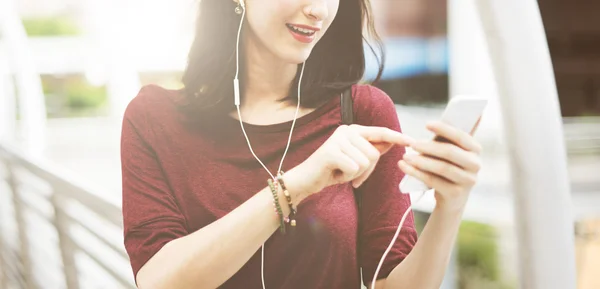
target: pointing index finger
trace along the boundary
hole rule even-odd
[[[384,127],[364,126],[356,125],[355,127],[360,135],[372,143],[389,143],[404,146],[410,146],[414,141],[413,139],[397,131]]]

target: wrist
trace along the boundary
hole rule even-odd
[[[301,202],[307,197],[312,194],[311,189],[307,186],[306,182],[303,177],[303,174],[296,168],[295,168],[283,174],[282,178],[286,185],[287,189],[291,196],[293,204],[296,206]]]
[[[463,213],[466,206],[465,202],[454,201],[450,201],[444,200],[437,198],[435,206],[435,210],[446,215],[453,215],[462,216]]]
[[[284,194],[280,184],[277,179],[268,179],[269,188],[271,192],[273,208],[279,222],[279,228],[281,232],[285,234],[286,228],[286,223],[290,223],[292,217],[292,211],[286,198],[286,194]],[[293,220],[292,224],[296,222]]]

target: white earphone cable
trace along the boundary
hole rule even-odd
[[[266,166],[258,157],[255,153],[252,147],[248,136],[245,130],[240,109],[241,100],[240,96],[239,79],[239,45],[241,32],[246,10],[244,4],[241,4],[242,10],[242,14],[238,30],[236,42],[236,72],[234,80],[234,85],[235,103],[241,128],[251,153],[254,157],[268,173],[273,180],[275,177]],[[292,137],[293,130],[295,126],[299,111],[301,96],[301,86],[305,64],[303,62],[299,78],[297,90],[297,105],[295,113],[288,138],[287,144],[282,157],[276,174],[280,172],[285,158],[289,149]],[[264,242],[261,246],[261,280],[263,289],[266,289],[264,274]]]
[[[241,32],[246,11],[245,5],[241,3],[242,14],[238,30],[236,42],[236,72],[234,80],[234,85],[235,103],[241,128],[251,153],[254,157],[268,173],[273,180],[275,177],[258,157],[255,153],[252,147],[248,136],[244,127],[240,109],[240,102],[241,104],[239,85],[239,45]],[[387,255],[391,250],[396,240],[409,213],[413,209],[414,203],[405,211],[401,219],[400,223],[392,240],[382,256],[376,270],[371,286],[372,289],[375,289],[376,279]],[[291,142],[293,130],[299,113],[301,94],[301,86],[305,65],[303,62],[298,84],[297,97],[298,97],[296,110],[288,138],[287,144],[280,162],[277,173],[280,172],[285,158],[289,149]],[[261,247],[261,274],[262,288],[266,289],[264,274],[264,242]],[[424,192],[417,200],[415,204],[419,202],[425,194],[427,192]]]
[[[423,197],[427,191],[424,191],[419,197],[411,206],[407,208],[402,217],[394,236],[391,241],[381,258],[376,269],[371,285],[371,289],[375,289],[376,285],[377,277],[385,259],[387,255],[391,250],[398,237],[404,223],[409,213],[413,209],[414,205],[418,203]]]
[[[290,131],[287,143],[286,148],[282,157],[279,165],[278,172],[280,172],[283,164],[283,162],[289,148],[291,142],[293,130],[295,125],[299,110],[300,100],[300,87],[303,73],[304,69],[304,65],[303,63],[299,81],[298,90],[298,102],[295,114]],[[249,148],[252,154],[255,158],[261,165],[265,169],[272,179],[275,179],[274,175],[270,171],[261,160],[257,156],[252,148],[250,141],[244,128],[240,109],[240,105],[236,105],[238,116],[239,122]],[[264,274],[264,243],[261,247],[261,274],[263,289],[265,289]]]
[[[242,7],[242,14],[240,22],[238,29],[237,37],[236,42],[236,70],[235,79],[238,79],[239,73],[239,46],[240,36],[246,11],[245,7]]]

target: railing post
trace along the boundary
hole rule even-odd
[[[8,185],[11,190],[12,194],[13,205],[17,227],[18,236],[20,244],[19,255],[23,271],[22,273],[25,283],[26,289],[33,289],[37,288],[32,275],[32,270],[29,246],[29,241],[27,235],[27,230],[26,221],[24,217],[24,207],[21,201],[16,178],[11,164],[7,163],[8,173]]]
[[[8,279],[6,271],[6,264],[4,260],[4,240],[2,236],[6,233],[1,230],[3,230],[1,225],[2,221],[0,217],[0,232],[3,234],[0,234],[0,288],[8,288]]]
[[[95,222],[86,222],[85,218],[81,220],[71,214],[70,209],[74,202],[86,208],[89,212],[79,212],[85,216],[97,217],[108,225],[122,228],[121,209],[116,205],[104,200],[88,190],[75,179],[61,174],[59,170],[41,161],[36,161],[30,156],[21,155],[18,148],[1,142],[0,147],[0,163],[13,165],[12,170],[7,177],[2,176],[2,181],[6,180],[12,193],[8,196],[15,195],[15,203],[22,223],[33,211],[48,222],[55,230],[58,244],[53,245],[52,251],[59,254],[63,264],[46,264],[51,258],[36,258],[24,263],[27,269],[32,264],[34,269],[39,268],[43,270],[49,266],[58,269],[61,283],[59,287],[66,289],[77,289],[86,287],[81,282],[80,274],[81,270],[77,257],[86,256],[99,267],[97,272],[103,271],[109,275],[109,280],[120,288],[135,288],[133,278],[125,276],[117,269],[113,268],[113,261],[127,262],[127,255],[121,246],[113,243],[112,229],[107,232],[101,232],[94,226]],[[27,274],[22,268],[17,247],[16,252],[10,251],[11,255],[6,255],[4,264],[8,265],[6,270],[9,287],[13,282],[21,289],[43,289],[52,285],[44,284],[46,280],[39,279],[37,286],[28,286],[27,282],[37,281],[38,279],[29,277],[41,277],[36,275]],[[40,192],[41,198],[46,200],[46,206],[40,208],[29,206],[28,199],[26,193],[36,193],[23,186],[27,180],[37,179],[46,183],[50,189],[50,194]],[[101,247],[89,247],[78,243],[72,232],[76,228],[81,228],[102,243]],[[23,236],[27,233],[32,241],[29,245],[32,249],[37,242],[33,238],[31,223],[26,232],[23,225],[19,226],[21,239],[26,240]],[[109,253],[112,260],[105,259],[104,253]],[[22,180],[20,172],[26,173],[26,179]],[[4,238],[4,245],[8,245],[6,241],[10,239]],[[17,223],[11,216],[10,221]],[[8,200],[12,207],[13,200]]]
[[[64,201],[56,191],[57,188],[53,188],[55,189],[51,197],[51,201],[54,211],[54,215],[53,224],[57,230],[60,250],[64,273],[67,289],[79,289],[79,285],[78,272],[75,260],[75,247],[69,233],[70,222],[63,208]]]

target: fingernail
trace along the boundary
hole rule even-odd
[[[405,154],[404,156],[404,160],[409,161],[409,162],[413,160],[414,160],[414,155],[410,154]]]
[[[420,146],[424,141],[418,140],[420,141],[414,141],[411,145],[411,147],[414,147],[412,148]]]
[[[437,128],[440,128],[441,122],[437,121],[432,121],[428,123],[427,122],[426,128],[430,130],[433,130]]]
[[[415,142],[415,139],[407,135],[403,135],[403,138],[404,136],[406,142],[410,145]]]

